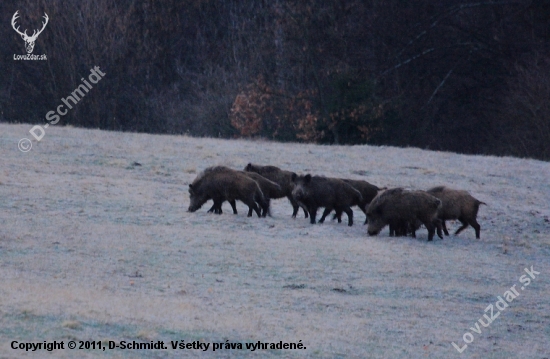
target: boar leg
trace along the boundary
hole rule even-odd
[[[367,210],[368,204],[366,204],[362,207],[360,207],[363,212],[365,215],[366,216],[367,212]],[[367,217],[365,218],[364,225],[368,224],[368,219]]]
[[[223,200],[222,200],[218,198],[214,199],[215,198],[208,198],[213,200],[213,204],[211,208],[206,212],[208,213],[221,214],[223,213],[221,207]]]
[[[299,208],[300,207],[296,204],[291,203],[293,208],[293,211],[292,218],[296,218]]]
[[[287,196],[287,197],[291,203],[293,210],[292,218],[296,218],[298,212],[300,207],[298,203],[294,200],[292,196]],[[304,207],[303,210],[305,218],[308,218],[308,212]]]
[[[270,207],[270,198],[268,197],[265,198],[265,203],[261,204],[260,205],[260,206],[262,210],[262,217],[264,217],[264,218],[269,214],[271,218]]]
[[[261,218],[261,213],[259,208],[253,198],[249,198],[245,199],[244,198],[240,200],[242,201],[249,207],[249,211],[248,212],[247,217],[252,217],[252,212],[255,211],[258,217]]]
[[[257,213],[259,219],[260,217],[261,219],[261,213],[259,207],[255,204],[257,203],[253,202],[254,206],[253,208],[256,213]]]
[[[446,226],[445,220],[441,220],[442,222],[442,227],[443,231],[446,236],[449,236],[449,233]]]
[[[391,221],[390,225],[389,223],[389,228],[390,232],[389,233],[390,237],[402,237],[400,236],[406,235],[407,230],[406,232],[407,223],[402,221]]]
[[[318,208],[319,207],[311,207],[310,209],[309,207],[310,222],[311,224],[315,224],[316,222],[316,216]]]
[[[209,212],[213,211],[214,214],[221,214],[223,213],[221,207],[222,209],[222,206],[223,200],[219,199],[213,199],[214,203]]]
[[[397,237],[406,236],[408,231],[408,224],[407,222],[399,221],[395,221],[395,223],[391,223],[389,226],[390,230],[390,237]]]
[[[213,204],[211,208],[206,212],[209,213],[213,213],[218,214],[218,211],[221,211],[221,209],[216,208],[216,204]]]
[[[262,217],[264,217],[265,218],[268,214],[271,218],[272,217],[270,207],[270,202],[271,198],[268,196],[264,196],[264,201],[262,202],[263,201],[258,202],[258,203],[262,209]]]
[[[462,226],[457,229],[455,233],[455,235],[457,235],[466,228],[468,227],[468,222],[463,218],[459,218],[457,219],[461,222]]]
[[[405,221],[401,221],[398,227],[398,231],[400,232],[395,235],[401,237],[404,236],[406,237],[409,231],[409,222]]]
[[[256,203],[254,201],[251,203],[247,203],[247,204],[249,207],[249,209],[247,217],[252,217],[252,211],[254,210],[260,219],[261,217],[261,213]]]
[[[468,220],[468,222],[475,230],[476,235],[476,239],[480,239],[480,226],[475,218],[471,219],[473,220]]]
[[[435,233],[435,227],[433,223],[431,222],[426,222],[424,224],[428,230],[428,241],[432,241]]]
[[[236,202],[233,198],[232,200],[228,200],[228,201],[230,204],[233,210],[234,215],[235,214],[238,214],[236,207]],[[221,211],[221,204],[220,206],[220,213]]]
[[[441,220],[436,218],[433,222],[436,227],[437,231],[437,234],[440,239],[443,239],[442,230],[442,229],[444,225],[444,221]],[[445,234],[448,235],[448,234],[449,233]]]
[[[305,206],[298,204],[302,209],[303,210],[305,218],[308,218],[308,212],[309,212],[307,208]]]
[[[407,226],[408,230],[410,229],[411,234],[412,238],[416,238],[416,231],[415,226],[409,223],[407,223],[406,228]],[[405,233],[405,237],[407,234],[408,233]]]
[[[323,213],[321,219],[320,217],[319,223],[324,223],[324,221],[327,215],[331,212],[333,208],[331,207],[325,207],[325,209]]]
[[[297,213],[298,215],[298,211],[300,208],[300,206],[298,206],[292,205],[292,218],[296,218]]]
[[[348,218],[348,226],[352,226],[353,224],[353,212],[350,207],[345,207],[347,208],[343,208],[343,211],[347,214]]]

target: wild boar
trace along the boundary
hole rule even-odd
[[[297,202],[302,204],[307,208],[310,218],[310,223],[314,224],[315,222],[317,211],[319,207],[325,207],[325,211],[319,221],[321,224],[332,209],[338,212],[345,212],[348,216],[348,225],[353,226],[353,212],[350,207],[355,203],[359,203],[362,199],[361,193],[345,182],[338,179],[319,176],[312,176],[308,174],[304,176],[299,176],[292,174],[292,180],[295,185],[292,195]]]
[[[243,174],[251,178],[257,182],[264,196],[267,205],[266,209],[259,204],[262,209],[262,217],[266,217],[266,216],[270,211],[270,199],[274,197],[276,198],[280,198],[283,196],[281,187],[276,183],[267,179],[264,177],[254,172],[239,171],[223,166],[214,166],[216,167],[211,167],[204,171],[211,173],[221,173],[219,172],[238,173]],[[221,206],[218,207],[215,203],[209,210],[208,212],[213,212],[217,214],[223,213]],[[229,201],[233,209],[234,214],[237,214],[237,211],[235,201]]]
[[[200,208],[205,202],[211,199],[214,201],[214,212],[218,208],[220,209],[217,213],[221,213],[221,205],[226,200],[230,202],[236,214],[236,208],[234,204],[237,199],[248,205],[249,209],[248,216],[252,216],[253,209],[260,218],[261,214],[256,202],[267,211],[267,203],[257,182],[240,172],[232,170],[228,171],[218,166],[218,168],[209,168],[197,176],[193,183],[189,185],[190,203],[188,210],[190,212],[194,212]]]
[[[270,198],[281,198],[285,196],[285,195],[280,185],[268,179],[257,173],[253,172],[239,171],[257,182],[264,196],[264,198],[267,204],[267,208],[262,208],[262,216],[264,217],[268,214],[270,214]]]
[[[195,180],[196,182],[200,176],[209,175],[216,173],[222,172],[235,171],[225,166],[213,166],[205,169]],[[210,213],[221,214],[223,213],[221,205],[223,201],[219,203],[215,202],[212,206],[207,212]],[[233,210],[234,215],[238,213],[236,206],[236,200],[228,200]]]
[[[250,163],[244,168],[244,171],[257,173],[271,181],[272,181],[280,185],[282,190],[280,197],[271,196],[272,199],[276,199],[281,198],[286,196],[289,200],[293,208],[292,218],[295,218],[298,212],[300,206],[294,199],[292,196],[292,190],[294,189],[294,185],[292,181],[292,175],[297,175],[294,173],[289,171],[283,170],[275,166],[263,166]],[[308,218],[308,214],[307,209],[303,208],[305,218]]]
[[[387,188],[380,188],[366,181],[360,180],[340,179],[349,184],[360,192],[362,196],[362,200],[358,203],[354,203],[353,205],[357,205],[363,212],[366,215],[367,208],[370,203],[378,193],[381,190]],[[341,218],[342,212],[336,212],[333,219],[338,219],[338,223],[341,223]],[[367,224],[368,221],[366,217],[364,224]]]
[[[426,191],[442,201],[442,207],[438,213],[438,218],[442,221],[442,225],[445,235],[449,235],[445,222],[447,220],[453,220],[457,219],[461,222],[462,226],[456,230],[455,235],[457,235],[470,225],[475,229],[476,239],[480,239],[480,226],[477,221],[477,216],[480,205],[485,203],[478,200],[469,194],[468,191],[451,189],[444,186],[437,186]]]
[[[437,218],[437,212],[441,205],[441,200],[438,199],[424,191],[410,191],[399,188],[394,188],[379,193],[372,201],[367,209],[368,227],[368,235],[377,235],[386,225],[390,225],[390,229],[400,230],[402,232],[404,228],[408,228],[411,224],[416,226],[417,221],[425,225],[428,230],[428,240],[432,241],[437,227],[438,231],[438,236],[442,237]]]

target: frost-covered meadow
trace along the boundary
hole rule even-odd
[[[1,125],[0,133],[0,358],[182,357],[433,358],[550,358],[550,163],[524,159],[461,155],[410,148],[325,146],[110,132],[51,126],[28,154],[17,150],[18,139],[29,136],[30,125]],[[354,208],[356,221],[353,227],[331,221],[311,226],[301,211],[297,219],[291,219],[292,209],[287,199],[272,200],[272,218],[246,218],[247,207],[238,202],[239,215],[234,215],[226,202],[223,215],[207,214],[210,202],[195,213],[188,213],[188,185],[204,167],[220,164],[241,170],[249,162],[274,165],[297,172],[361,179],[380,186],[424,189],[441,184],[470,191],[475,197],[489,205],[480,207],[481,240],[477,240],[471,226],[459,235],[427,242],[427,230],[419,229],[416,238],[390,238],[386,227],[378,237],[367,236],[363,213]],[[13,339],[22,342],[65,341],[164,341],[169,350],[87,350],[26,353],[9,348]],[[170,341],[227,342],[303,342],[305,350],[171,350]],[[514,284],[520,293],[487,328],[480,326],[481,335],[468,329]],[[531,265],[539,274],[521,291],[519,279]],[[473,340],[461,355],[450,342],[463,346],[465,332],[473,333]],[[452,233],[459,223],[447,223]]]

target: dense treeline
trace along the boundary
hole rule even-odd
[[[0,121],[44,123],[44,116],[72,92],[95,65],[107,74],[59,123],[114,130],[193,134],[218,137],[257,136],[282,141],[352,144],[365,143],[410,146],[467,153],[500,154],[550,159],[550,1],[376,0],[291,0],[198,0],[136,1],[132,0],[42,1],[1,1],[2,70],[0,74]],[[16,24],[30,33],[39,28],[45,11],[50,19],[45,31],[38,37],[33,54],[47,54],[48,61],[16,61],[13,54],[25,54],[24,42],[9,24],[16,9],[21,14]]]

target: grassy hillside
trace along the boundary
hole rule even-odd
[[[272,143],[261,141],[236,141],[110,132],[62,127],[48,127],[45,137],[26,154],[16,149],[19,138],[28,136],[29,125],[0,125],[0,354],[1,358],[82,357],[213,357],[418,358],[545,358],[550,352],[550,163],[524,159],[458,155],[414,149],[361,146],[346,147]],[[353,227],[331,221],[312,226],[301,215],[291,220],[292,208],[286,199],[272,201],[272,218],[246,218],[247,207],[238,202],[239,215],[233,215],[227,202],[221,216],[206,213],[211,202],[195,213],[186,213],[189,202],[187,186],[203,168],[221,163],[240,170],[249,162],[274,165],[297,172],[362,179],[381,186],[423,189],[442,184],[467,190],[488,205],[480,208],[481,240],[477,240],[471,226],[459,235],[427,242],[427,230],[418,230],[416,238],[390,238],[386,227],[378,237],[367,236],[363,213],[355,209],[356,223]],[[164,341],[168,350],[70,350],[24,353],[9,346],[13,342],[71,341]],[[172,350],[170,341],[222,343],[302,342],[306,350],[255,350],[221,349],[214,351]],[[514,284],[520,293],[487,328],[480,325],[481,335],[468,329]],[[539,274],[521,291],[519,279],[531,265]],[[460,355],[450,342],[463,346],[465,332],[473,333],[473,340]],[[455,230],[459,224],[450,222],[449,231]]]

